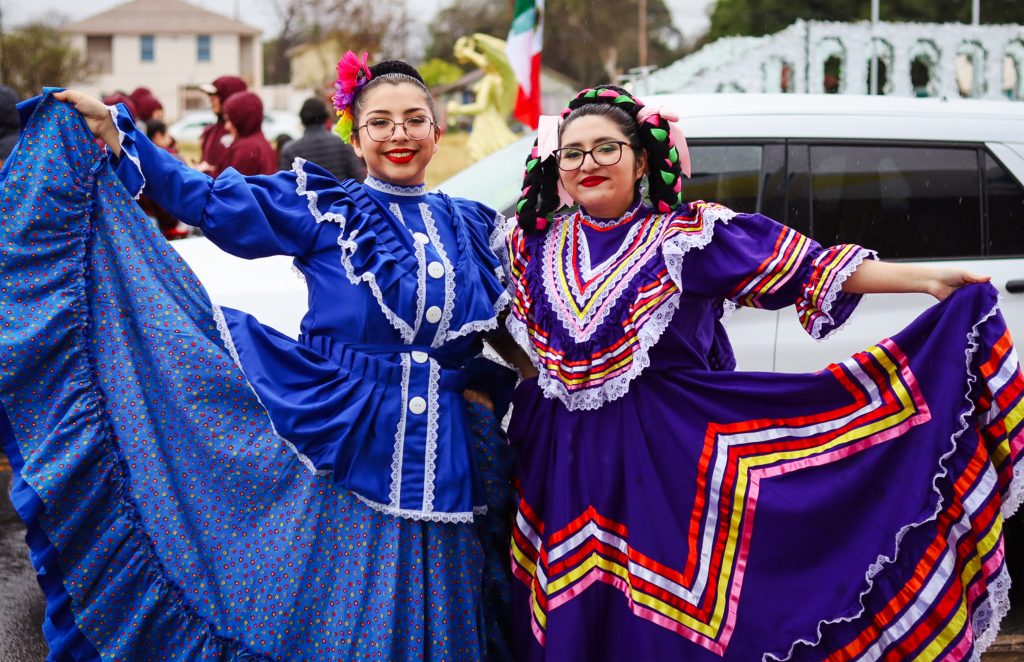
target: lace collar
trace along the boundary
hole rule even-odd
[[[426,194],[426,189],[424,184],[411,186],[403,186],[394,184],[380,180],[368,175],[363,183],[368,187],[377,191],[393,195],[410,197],[423,196]]]
[[[638,200],[620,216],[611,218],[591,217],[581,205],[579,209],[579,219],[583,224],[600,231],[609,230],[631,222],[641,209],[642,205],[641,200]]]

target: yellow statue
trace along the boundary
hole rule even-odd
[[[483,33],[460,37],[455,43],[454,54],[460,63],[473,63],[485,73],[474,86],[475,100],[468,104],[460,104],[454,101],[448,103],[447,110],[450,115],[469,115],[474,117],[467,147],[471,160],[476,161],[514,141],[516,137],[505,122],[515,106],[518,84],[505,53],[505,41]]]

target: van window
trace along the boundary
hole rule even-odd
[[[685,201],[702,200],[716,202],[739,212],[757,212],[759,186],[761,175],[762,145],[690,145],[692,177],[683,181],[683,196]]]
[[[811,184],[811,227],[814,238],[823,244],[855,243],[877,250],[882,258],[935,258],[974,257],[982,255],[980,187],[978,150],[971,148],[928,146],[839,144],[841,145],[810,145],[809,168]]]
[[[989,230],[989,253],[995,256],[1024,255],[1024,188],[991,154],[985,153],[985,172],[987,203],[987,214]]]

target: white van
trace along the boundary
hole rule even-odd
[[[684,198],[717,201],[737,211],[760,212],[793,227],[827,245],[851,241],[876,250],[882,259],[931,262],[960,266],[991,277],[1002,294],[1002,310],[1017,338],[1024,336],[1024,104],[1010,102],[823,95],[718,95],[666,95],[647,99],[648,104],[668,106],[677,112],[689,143],[694,173],[684,184]],[[934,300],[926,295],[874,295],[866,297],[848,325],[825,342],[815,342],[801,329],[792,310],[774,312],[739,308],[728,323],[740,370],[814,371],[863,349],[901,329]],[[474,198],[502,210],[511,210],[520,190],[522,165],[533,137],[528,137],[478,163],[440,186],[447,194]]]

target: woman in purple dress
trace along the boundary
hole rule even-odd
[[[681,181],[689,159],[666,116],[618,87],[583,90],[562,114],[556,130],[543,123],[538,145],[527,160],[524,190],[507,244],[513,302],[507,325],[540,372],[517,388],[509,434],[518,451],[518,511],[512,539],[514,639],[522,660],[974,659],[993,640],[1009,604],[1001,527],[1024,498],[1024,383],[991,287],[970,272],[877,262],[873,252],[852,244],[827,248],[761,215],[737,213],[711,202],[683,202]],[[793,305],[809,335],[821,339],[845,323],[864,292],[927,292],[942,301],[900,333],[844,361],[812,374],[739,373],[721,319],[732,304],[769,308]],[[559,198],[578,205],[556,213]]]

